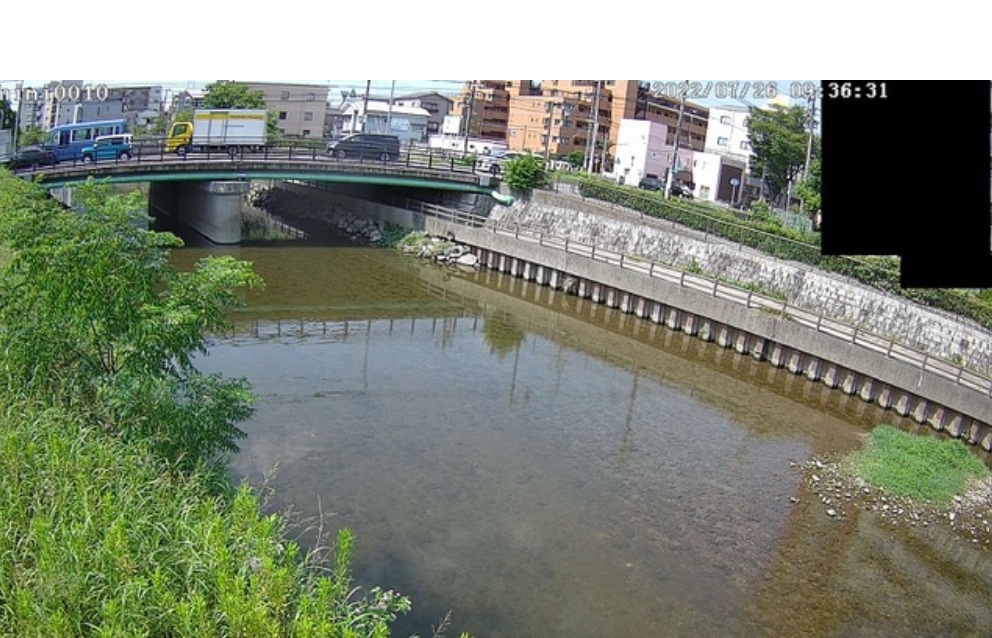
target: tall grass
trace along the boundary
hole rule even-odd
[[[939,505],[946,504],[966,489],[970,481],[988,476],[988,468],[959,440],[940,440],[932,437],[913,435],[882,424],[871,431],[867,447],[850,454],[844,461],[850,471],[872,484],[893,494]]]
[[[332,564],[318,570],[313,554],[305,556],[295,542],[285,541],[286,521],[277,515],[264,515],[256,494],[246,486],[220,496],[201,475],[168,471],[155,456],[133,443],[128,444],[61,411],[13,405],[0,413],[0,635],[51,638],[85,636],[256,637],[386,637],[395,614],[408,610],[410,601],[393,593],[374,589],[365,596],[356,596],[349,579],[351,538],[347,531],[340,533]]]

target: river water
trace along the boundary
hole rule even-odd
[[[388,250],[328,243],[227,248],[187,247],[173,254],[180,268],[205,255],[230,254],[252,261],[268,287],[247,295],[230,334],[214,338],[200,368],[249,378],[261,400],[231,468],[236,478],[271,487],[273,510],[292,509],[301,522],[294,532],[306,546],[315,541],[308,524],[320,518],[326,531],[348,526],[355,533],[355,584],[395,589],[413,598],[413,611],[396,622],[394,636],[430,636],[450,610],[447,637],[469,630],[476,638],[704,636],[985,636],[992,630],[992,565],[988,554],[936,529],[892,528],[872,514],[852,511],[843,520],[831,519],[789,463],[860,446],[862,435],[880,421],[918,431],[917,425],[764,363],[592,303],[491,272],[457,272],[422,264]]]

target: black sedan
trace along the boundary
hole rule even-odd
[[[14,170],[29,167],[34,169],[43,166],[55,166],[58,162],[57,157],[53,151],[44,149],[39,147],[25,147],[20,149],[13,155],[3,160],[2,165],[9,170]]]

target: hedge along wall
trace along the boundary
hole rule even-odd
[[[974,369],[992,373],[992,332],[974,323],[941,310],[916,304],[907,299],[796,260],[779,259],[762,252],[676,225],[649,223],[632,216],[619,214],[601,202],[589,199],[584,201],[539,190],[528,200],[518,200],[512,207],[495,209],[491,218],[500,226],[527,228],[585,244],[638,256],[689,270],[697,268],[705,274],[761,292],[779,292],[793,305],[856,325],[871,332],[888,336],[937,356],[961,362]]]
[[[669,202],[659,195],[601,180],[576,179],[582,196],[607,202],[642,212],[647,215],[671,221],[701,231],[732,240],[782,259],[797,261],[846,276],[866,284],[975,321],[987,329],[992,329],[992,306],[970,295],[947,289],[905,289],[899,286],[898,259],[891,257],[872,257],[856,258],[821,255],[818,235],[797,231],[770,223],[744,224],[731,214],[715,210],[711,207],[680,200]]]

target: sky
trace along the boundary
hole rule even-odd
[[[804,82],[819,82],[810,80],[691,80],[687,101],[706,107],[722,105],[747,106],[765,106],[769,85],[774,84],[779,94],[788,94],[801,88]],[[464,84],[464,80],[371,80],[370,95],[387,97],[392,89],[396,95],[434,91],[450,96],[457,95]],[[88,86],[95,87],[102,84],[113,85],[136,85],[161,84],[168,90],[201,89],[214,80],[164,80],[143,78],[145,79],[127,80],[89,79],[84,81]],[[293,81],[328,86],[330,102],[338,103],[342,91],[354,91],[360,95],[364,93],[367,80],[290,80]],[[51,80],[0,80],[0,89],[5,89],[13,97],[17,81],[26,87],[40,88]],[[681,85],[687,80],[649,80],[660,84],[670,94],[678,94],[677,85]],[[277,81],[274,75],[257,76],[233,76],[246,81]]]

